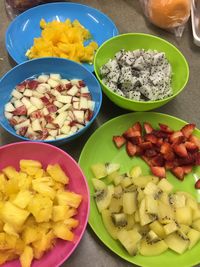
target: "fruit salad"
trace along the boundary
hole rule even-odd
[[[102,220],[107,231],[113,238],[119,241],[128,252],[132,256],[139,254],[146,256],[154,256],[159,255],[169,249],[179,254],[191,249],[195,246],[200,239],[200,207],[191,194],[184,192],[174,191],[173,185],[166,180],[152,175],[142,175],[142,169],[138,166],[134,166],[131,170],[126,173],[120,173],[120,164],[116,163],[98,163],[91,166],[91,170],[95,178],[92,179],[95,192],[94,197],[97,207],[102,216]]]
[[[172,130],[169,126],[161,123],[159,123],[159,129],[154,129],[150,123],[146,122],[142,126],[139,121],[134,124],[121,135],[117,136],[113,136],[113,141],[117,148],[119,148],[126,144],[126,151],[130,157],[139,156],[149,165],[153,174],[161,178],[166,177],[166,170],[171,171],[179,180],[183,180],[185,176],[192,171],[193,166],[200,166],[200,139],[193,134],[195,128],[195,124],[188,124],[176,131]],[[200,185],[198,182],[198,188]]]
[[[44,74],[28,79],[17,85],[12,92],[10,101],[5,106],[5,116],[16,131],[17,134],[33,140],[52,140],[66,137],[75,133],[86,125],[92,119],[95,103],[92,99],[90,92],[83,80],[76,79],[68,80],[62,78],[60,74],[51,73],[50,75]]]

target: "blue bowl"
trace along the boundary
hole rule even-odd
[[[102,93],[101,88],[97,80],[93,74],[80,64],[66,59],[50,57],[46,57],[27,61],[16,66],[8,72],[1,78],[0,83],[0,124],[6,131],[15,136],[23,140],[31,140],[17,134],[7,120],[4,115],[4,108],[5,104],[9,101],[11,97],[11,93],[15,86],[26,79],[31,77],[35,75],[39,75],[42,73],[50,74],[51,73],[57,73],[61,74],[62,78],[71,79],[77,78],[84,80],[90,91],[93,101],[95,101],[95,107],[93,116],[89,123],[83,128],[68,137],[50,141],[51,140],[39,140],[37,141],[55,144],[57,145],[63,143],[68,142],[78,137],[82,134],[88,129],[95,119],[99,113],[102,101]]]
[[[19,64],[29,59],[25,55],[26,51],[33,45],[33,40],[41,35],[41,31],[39,23],[42,18],[43,18],[48,22],[55,20],[65,21],[68,17],[71,21],[72,20],[78,19],[82,25],[88,29],[92,35],[92,39],[96,41],[99,46],[107,40],[113,36],[118,35],[118,31],[115,25],[109,17],[97,10],[91,7],[79,4],[73,3],[59,3],[53,3],[41,5],[28,10],[15,18],[11,23],[7,30],[5,40],[6,44],[6,48],[11,57]],[[83,64],[88,70],[93,71],[94,69],[93,65],[85,63]]]

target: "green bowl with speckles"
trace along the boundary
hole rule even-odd
[[[125,109],[136,111],[146,111],[154,109],[162,106],[173,99],[181,93],[186,86],[189,78],[189,67],[187,61],[182,53],[173,45],[167,41],[159,37],[147,34],[139,33],[127,33],[112,38],[102,44],[97,51],[94,60],[94,67],[95,73],[101,85],[103,91],[112,102],[121,107]],[[100,68],[110,59],[114,58],[115,53],[121,49],[130,50],[142,49],[149,50],[147,49],[156,50],[160,52],[164,52],[172,68],[172,85],[173,94],[169,97],[162,100],[150,101],[135,101],[118,95],[111,90],[102,82],[102,78],[100,74]]]

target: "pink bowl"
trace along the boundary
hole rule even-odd
[[[78,209],[78,213],[75,218],[79,220],[79,225],[74,231],[75,237],[73,242],[58,240],[55,247],[50,251],[44,254],[44,256],[39,260],[34,260],[31,267],[56,267],[61,265],[72,253],[75,249],[79,243],[85,231],[88,219],[89,212],[89,208],[90,200],[88,186],[85,178],[80,168],[74,159],[65,152],[51,145],[43,143],[31,142],[21,142],[7,145],[0,147],[0,170],[6,166],[11,165],[18,169],[19,169],[19,163],[20,159],[27,159],[38,160],[42,163],[44,168],[49,164],[58,163],[69,177],[70,182],[68,188],[73,191],[77,193],[82,195],[83,199],[81,204]],[[12,261],[0,266],[7,267],[20,267],[19,259],[14,261]]]

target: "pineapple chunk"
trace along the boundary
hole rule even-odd
[[[11,225],[19,227],[22,226],[29,215],[30,213],[29,211],[23,210],[17,207],[10,202],[8,200],[4,205],[1,210],[1,216],[2,220],[6,223],[10,223]]]
[[[18,193],[20,189],[19,186],[19,181],[17,177],[13,177],[11,180],[7,180],[5,186],[6,195],[9,196],[13,194],[14,194]]]
[[[25,246],[25,244],[23,240],[19,238],[18,238],[16,242],[15,249],[14,249],[16,254],[19,255],[21,255],[23,253]]]
[[[67,213],[69,209],[70,208],[66,205],[61,205],[57,206],[53,206],[52,211],[52,220],[55,222],[59,221],[63,221],[66,217]]]
[[[7,223],[5,223],[3,227],[4,232],[10,235],[12,235],[18,238],[19,238],[19,235],[15,229],[11,224]]]
[[[14,167],[10,166],[7,167],[2,170],[2,171],[8,178],[9,179],[18,178],[19,174]]]
[[[20,262],[22,267],[30,267],[31,265],[31,263],[33,259],[33,250],[31,246],[26,246],[23,252],[20,256]]]
[[[38,161],[34,160],[20,160],[20,169],[22,170],[27,168],[28,167],[42,168],[42,164]]]
[[[13,202],[13,204],[14,204],[18,207],[22,209],[25,209],[27,207],[31,200],[33,196],[33,195],[30,191],[26,190],[24,191],[20,191],[16,196]]]
[[[49,185],[48,187],[48,181],[47,183],[45,182],[40,182],[40,179],[36,179],[32,181],[32,188],[37,192],[46,197],[48,197],[53,200],[55,197],[56,193],[53,188],[52,189]]]
[[[22,233],[22,239],[26,245],[31,243],[40,239],[41,235],[41,229],[39,227],[33,226],[29,226],[27,227],[26,227]]]
[[[75,228],[79,225],[79,221],[73,218],[69,218],[65,220],[64,219],[64,223],[67,227],[68,228]]]
[[[44,197],[38,194],[36,194],[32,199],[28,206],[28,211],[32,213],[32,214],[35,218],[36,222],[40,223],[41,222],[47,222],[51,219],[52,209],[53,203],[51,199],[47,197]]]
[[[15,248],[17,240],[17,237],[16,237],[12,235],[10,235],[6,233],[0,233],[0,251],[5,251],[10,249],[10,250]]]
[[[57,195],[56,196],[57,201],[59,205],[67,205],[74,208],[78,208],[82,200],[82,196],[73,192],[65,191],[59,191]]]
[[[6,180],[6,178],[4,174],[2,172],[0,175],[0,193],[1,191],[4,195],[5,194]]]
[[[64,239],[62,240],[73,241],[74,237],[74,235],[66,226],[63,222],[58,222],[54,224],[53,227],[53,231],[55,235],[59,238]]]
[[[57,182],[59,182],[63,184],[68,184],[69,180],[68,176],[65,173],[62,169],[59,164],[54,164],[56,165],[49,165],[47,166],[47,170],[46,170],[49,175]]]

